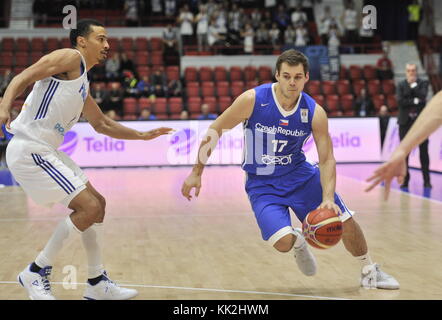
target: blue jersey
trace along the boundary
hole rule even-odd
[[[289,173],[306,160],[302,147],[309,138],[312,131],[312,121],[315,109],[316,101],[302,91],[296,105],[291,111],[287,111],[282,108],[277,101],[274,90],[274,84],[264,84],[255,88],[255,102],[253,111],[250,117],[244,124],[245,143],[242,167],[248,173],[257,175],[280,176]]]

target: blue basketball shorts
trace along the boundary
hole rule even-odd
[[[318,166],[305,161],[294,170],[286,175],[276,177],[262,176],[247,173],[247,177],[245,187],[247,193],[259,227],[264,240],[269,241],[272,245],[284,236],[293,232],[289,208],[293,210],[299,221],[303,222],[307,214],[318,207],[322,201],[322,188],[320,180],[320,174]],[[349,210],[342,199],[339,194],[335,193],[334,201],[340,208],[342,212],[341,221],[345,221],[354,215],[354,212]]]

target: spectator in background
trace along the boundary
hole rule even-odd
[[[166,78],[164,72],[159,68],[157,68],[151,76],[151,83],[153,87],[159,86],[163,87],[166,86]]]
[[[122,76],[125,71],[129,71],[134,74],[136,74],[136,72],[134,64],[132,60],[128,58],[127,54],[124,52],[121,53],[120,66],[120,73]]]
[[[197,30],[196,31],[197,35],[198,51],[207,51],[208,49],[208,39],[209,15],[208,17],[206,6],[202,5],[200,5],[200,11],[195,18],[195,22],[197,26]]]
[[[309,40],[308,36],[308,32],[304,25],[300,24],[299,23],[296,27],[296,31],[295,46],[305,46],[307,45]]]
[[[101,83],[98,83],[92,88],[91,93],[92,98],[94,98],[95,102],[99,105],[101,109],[105,111],[109,110],[109,92],[104,87]]]
[[[262,18],[262,13],[257,9],[259,8],[254,8],[251,13],[250,16],[250,18],[252,26],[255,30],[259,28],[261,24]]]
[[[354,104],[354,116],[359,117],[364,117],[374,115],[375,111],[374,104],[372,100],[367,94],[367,92],[365,88],[361,88],[360,94],[357,98]]]
[[[265,23],[266,26],[269,30],[272,25],[273,21],[271,12],[269,11],[264,11],[262,18],[262,22]]]
[[[165,15],[168,17],[174,17],[176,13],[177,4],[177,0],[165,0],[164,3],[164,7]]]
[[[332,20],[332,23],[330,24],[328,36],[328,47],[334,48],[338,48],[340,45],[340,40],[341,34],[339,30],[339,28],[336,22],[337,21]]]
[[[229,28],[229,33],[234,35],[239,36],[242,28],[244,16],[242,15],[238,6],[235,2],[232,6],[231,10],[228,14]]]
[[[409,15],[408,21],[409,21],[408,27],[409,30],[408,39],[413,40],[417,40],[418,34],[419,24],[421,20],[421,7],[417,0],[413,0],[412,2],[407,8]]]
[[[380,108],[378,116],[379,117],[380,125],[381,145],[381,150],[382,148],[384,143],[386,132],[387,130],[390,117],[389,111],[387,106],[386,105],[382,105]]]
[[[7,87],[14,76],[11,70],[10,69],[6,69],[3,75],[0,75],[0,97],[2,97]]]
[[[318,29],[318,33],[321,38],[322,44],[324,45],[328,45],[328,39],[329,35],[330,27],[333,21],[336,21],[334,17],[332,16],[330,7],[328,5],[324,7],[324,11],[323,15],[320,19]]]
[[[419,115],[425,107],[429,84],[427,80],[418,79],[417,65],[413,63],[406,63],[406,78],[397,84],[397,97],[399,113],[398,115],[399,135],[401,141],[405,136]],[[429,169],[429,161],[428,148],[429,140],[427,139],[419,145],[419,150],[420,160],[425,188],[431,188]],[[407,173],[401,186],[401,188],[408,188],[409,179],[410,177],[408,170],[408,156],[406,161],[407,167]]]
[[[208,104],[203,104],[201,107],[201,113],[202,113],[198,118],[198,120],[212,120],[217,118],[217,115],[212,113],[210,113],[209,106]]]
[[[178,79],[173,79],[169,81],[167,85],[167,96],[172,97],[180,97],[182,94],[182,85],[180,80]]]
[[[224,42],[226,38],[224,35],[220,34],[218,27],[216,23],[216,18],[212,17],[209,24],[208,35],[208,43],[211,48],[214,49],[214,52],[217,52],[217,48],[213,47],[220,46],[224,43]]]
[[[123,92],[118,82],[115,82],[111,84],[111,89],[109,92],[109,97],[108,102],[109,100],[108,107],[108,111],[112,110],[116,112],[121,113],[123,109]]]
[[[264,0],[264,3],[265,11],[270,12],[272,12],[274,8],[275,8],[277,4],[277,0]]]
[[[121,120],[120,119],[120,117],[115,110],[112,110],[114,109],[108,111],[104,114],[107,116],[111,119],[115,121]]]
[[[34,18],[34,26],[41,24],[45,25],[47,22],[47,8],[46,6],[47,4],[45,0],[35,0],[32,7],[32,10]]]
[[[163,60],[166,65],[179,65],[179,60],[178,39],[178,35],[176,29],[171,25],[173,24],[168,24],[166,28],[163,32]]]
[[[219,33],[224,34],[222,35],[227,35],[227,18],[228,20],[227,13],[227,9],[224,4],[223,2],[222,2],[217,5],[218,7],[217,11],[212,15],[215,17],[216,17],[216,23],[219,29]]]
[[[259,29],[256,31],[255,36],[255,41],[258,46],[266,46],[270,42],[269,37],[269,32],[264,22],[261,22]],[[262,52],[267,53],[267,50],[265,49],[263,50],[259,50]]]
[[[393,66],[391,61],[388,57],[388,53],[384,50],[382,57],[378,60],[376,65],[377,67],[377,72],[378,78],[382,80],[389,79],[393,79],[394,74],[393,73]]]
[[[291,18],[292,25],[297,26],[299,23],[304,24],[308,21],[306,13],[302,11],[301,5],[299,5],[295,8],[297,9],[292,13]]]
[[[110,81],[119,81],[121,77],[120,71],[121,65],[119,56],[118,52],[115,52],[110,59],[106,60],[105,65],[106,78]]]
[[[280,31],[278,28],[276,23],[274,23],[273,22],[272,27],[269,32],[270,41],[272,45],[274,50],[278,49],[280,33]]]
[[[189,114],[187,110],[182,110],[180,114],[180,120],[188,120],[189,118]]]
[[[139,21],[138,12],[138,4],[139,6],[138,0],[125,0],[124,8],[125,12],[126,26],[138,26],[138,19]]]
[[[134,74],[129,71],[127,71],[123,73],[124,81],[123,79],[124,96],[127,97],[134,97],[134,98],[138,97],[138,93],[137,86],[138,81]]]
[[[293,25],[289,25],[285,31],[284,34],[284,44],[287,45],[293,45],[295,44],[295,40],[297,35],[296,34],[296,30],[291,26]]]
[[[352,0],[349,0],[345,6],[345,8],[341,17],[341,22],[344,27],[344,32],[345,42],[353,44],[358,42],[358,13],[354,8],[354,4]]]
[[[252,54],[254,49],[254,31],[252,26],[250,23],[246,23],[244,31],[241,34],[241,35],[244,39],[244,53],[248,54]]]
[[[137,82],[137,90],[138,96],[145,97],[149,97],[153,94],[152,90],[152,86],[149,81],[149,79],[147,75],[143,75],[141,80]]]
[[[302,9],[307,15],[307,20],[310,21],[314,21],[314,13],[313,4],[314,0],[301,0],[302,2]]]
[[[148,108],[144,108],[146,109],[142,109],[139,118],[138,116],[138,120],[157,120],[157,117],[153,114],[152,114],[150,109]]]
[[[193,25],[194,17],[193,13],[189,11],[189,7],[186,3],[182,8],[179,16],[177,22],[179,26],[180,24],[180,33],[183,45],[183,46],[192,44],[192,39],[194,31],[193,30]]]
[[[285,10],[285,9],[283,5],[279,5],[274,17],[274,21],[276,22],[281,33],[282,34],[285,30],[289,24],[290,19],[288,15]]]

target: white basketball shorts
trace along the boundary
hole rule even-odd
[[[61,203],[67,207],[73,198],[79,194],[86,186],[88,179],[81,169],[64,152],[54,149],[47,145],[41,144],[21,136],[15,135],[8,144],[6,154],[6,160],[9,169],[18,183],[33,200],[40,205],[51,206],[56,203]]]

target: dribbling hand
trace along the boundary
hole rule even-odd
[[[190,194],[193,188],[195,188],[195,196],[198,197],[201,187],[201,176],[191,173],[186,179],[183,184],[181,189],[182,195],[190,201],[193,198]]]
[[[342,214],[342,212],[339,206],[333,201],[329,200],[324,200],[317,208],[317,209],[321,209],[324,208],[332,210],[339,216],[343,215]]]

